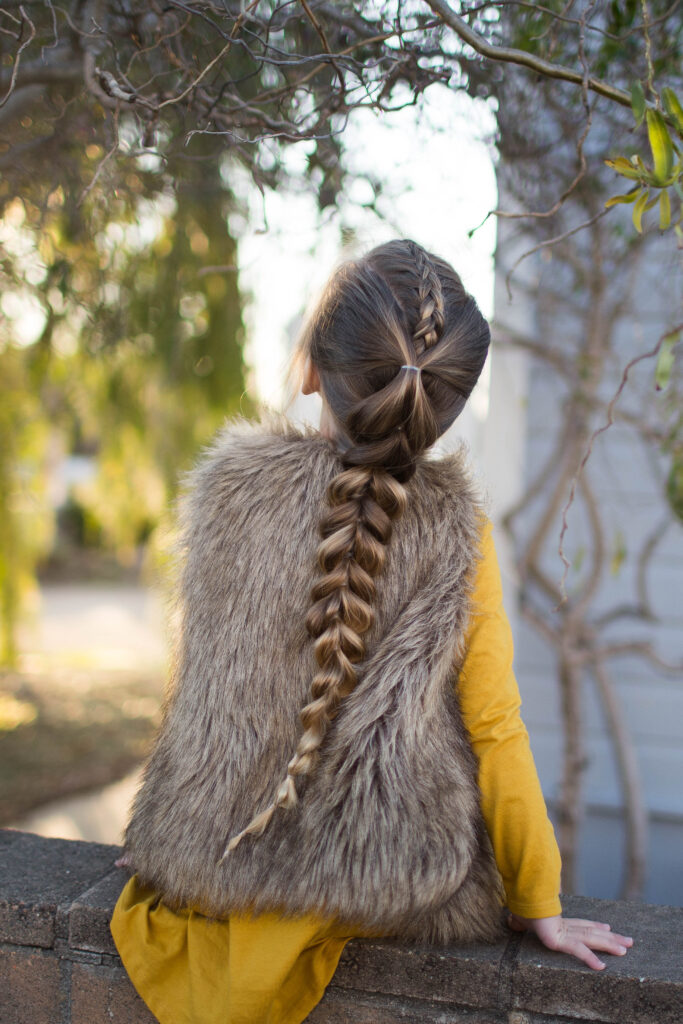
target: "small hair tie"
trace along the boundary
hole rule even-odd
[[[402,364],[400,368],[402,369],[413,370],[419,373],[421,373],[422,368],[413,364]]]

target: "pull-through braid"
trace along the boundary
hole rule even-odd
[[[305,625],[314,640],[318,669],[312,682],[310,699],[299,715],[304,730],[273,802],[228,843],[223,858],[247,835],[258,836],[265,830],[278,807],[291,807],[297,803],[296,778],[312,774],[322,743],[343,699],[353,691],[366,650],[364,637],[374,622],[375,579],[383,568],[394,521],[407,503],[405,485],[415,473],[419,458],[450,425],[461,410],[482,369],[489,340],[489,328],[452,267],[405,238],[379,246],[362,259],[344,264],[335,274],[306,327],[300,350],[318,374],[319,388],[345,441],[351,442],[341,456],[344,469],[332,480],[328,492],[328,507],[322,518],[318,561],[322,575],[314,587]]]
[[[409,246],[416,265],[418,279],[419,317],[413,332],[413,338],[416,354],[420,354],[425,348],[430,348],[437,343],[443,330],[445,321],[444,312],[444,302],[442,286],[434,264],[425,250],[412,241]]]
[[[392,520],[402,513],[406,500],[406,490],[392,475],[381,469],[358,465],[345,469],[331,480],[328,490],[329,510],[319,525],[323,539],[318,549],[318,562],[323,575],[312,589],[313,604],[306,617],[306,628],[315,641],[315,654],[319,669],[311,685],[312,700],[299,712],[304,731],[274,801],[229,842],[223,856],[233,850],[246,835],[258,836],[264,831],[278,807],[293,807],[297,801],[295,777],[311,775],[320,747],[341,700],[353,690],[357,682],[355,666],[365,655],[363,636],[375,621],[372,605],[375,594],[374,578],[382,571],[392,530]]]

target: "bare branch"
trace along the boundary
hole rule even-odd
[[[321,25],[306,0],[300,0],[309,19],[313,25],[322,43],[324,49],[332,58],[332,53],[324,31]],[[346,89],[345,80],[342,72],[337,62],[333,59],[330,60],[338,77],[341,90],[343,95]]]
[[[599,658],[592,664],[592,672],[605,715],[611,739],[614,747],[626,817],[627,846],[626,851],[626,868],[620,894],[622,899],[634,899],[642,897],[647,859],[648,819],[640,773],[637,759],[622,707],[603,659]]]
[[[26,13],[23,5],[19,5],[19,10],[23,20],[28,26],[29,30],[29,34],[25,40],[21,43],[16,53],[12,69],[10,81],[6,94],[0,101],[0,108],[4,107],[8,101],[14,90],[23,52],[30,44],[36,35],[36,29],[34,24]]]
[[[573,663],[561,654],[559,666],[560,691],[564,736],[562,771],[558,812],[558,839],[562,855],[562,891],[570,893],[576,890],[577,883],[578,835],[583,811],[581,795],[583,774],[587,765],[583,741],[581,705],[581,684],[580,675]]]
[[[530,353],[536,358],[550,365],[564,378],[570,380],[575,377],[575,368],[569,357],[558,349],[550,346],[546,343],[541,343],[511,328],[497,323],[494,319],[492,326],[496,346],[517,348]]]
[[[583,85],[584,75],[570,68],[558,65],[521,50],[491,45],[486,40],[470,27],[464,19],[456,14],[444,0],[425,0],[428,6],[464,41],[483,57],[496,61],[511,63],[528,68],[548,78],[566,81],[578,85]],[[631,101],[628,93],[596,78],[589,77],[587,84],[590,90],[630,109]]]
[[[637,591],[644,618],[654,619],[647,586],[647,571],[648,565],[658,545],[664,536],[668,527],[671,523],[671,517],[669,514],[666,519],[655,528],[645,542],[638,558],[637,575]]]
[[[558,552],[563,563],[564,570],[560,584],[563,602],[567,599],[566,590],[566,581],[571,565],[564,552],[564,540],[568,527],[567,517],[574,500],[577,483],[592,452],[596,439],[614,423],[614,409],[626,386],[630,373],[634,366],[647,359],[657,357],[666,337],[683,332],[683,321],[661,335],[656,345],[649,351],[638,355],[629,361],[625,367],[618,387],[607,408],[607,415],[605,423],[591,434],[585,451],[578,468],[573,476],[567,501],[563,510]]]
[[[630,655],[634,655],[642,658],[665,673],[683,674],[683,660],[676,663],[669,662],[659,656],[651,644],[647,641],[637,642],[631,642],[607,644],[591,652],[587,652],[583,660],[587,663],[592,663],[596,659],[605,659]]]
[[[535,253],[564,241],[586,228],[591,226],[599,221],[609,213],[609,209],[602,209],[602,210],[573,228],[567,230],[549,239],[544,240],[522,254],[507,273],[505,281],[509,298],[512,299],[512,295],[510,284],[512,276],[521,263]]]
[[[114,127],[114,141],[109,151],[101,159],[89,184],[85,187],[78,200],[77,206],[81,206],[96,184],[103,170],[106,165],[116,153],[119,147],[119,133],[118,129],[119,113],[118,109],[113,113]]]

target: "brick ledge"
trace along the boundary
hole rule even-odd
[[[546,951],[533,936],[511,934],[497,945],[435,948],[385,940],[355,940],[348,945],[326,996],[308,1019],[312,1024],[518,1024],[557,1024],[587,1020],[603,1024],[680,1024],[683,1019],[683,909],[572,897],[564,901],[568,914],[609,921],[613,928],[634,935],[636,945],[624,958],[608,957],[606,971],[594,973],[570,957]],[[154,1019],[132,988],[119,959],[108,929],[112,908],[128,875],[114,866],[119,847],[44,838],[11,830],[0,830],[0,1021],[7,1024],[150,1024]]]

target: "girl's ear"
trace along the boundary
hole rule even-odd
[[[302,385],[302,392],[305,395],[320,391],[320,380],[318,372],[311,360],[309,355],[305,358]]]

